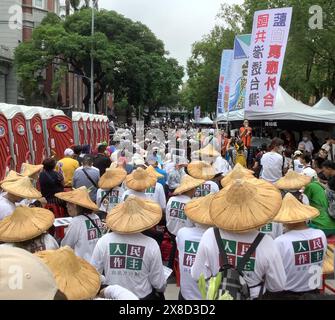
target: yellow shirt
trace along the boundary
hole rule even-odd
[[[78,161],[68,157],[66,157],[58,161],[57,167],[57,171],[63,174],[64,178],[64,182],[66,187],[71,187],[72,185],[72,181],[74,174],[75,170],[79,167],[79,163]]]

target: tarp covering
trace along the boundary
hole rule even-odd
[[[277,94],[275,105],[272,111],[268,111],[256,112],[248,113],[247,111],[244,115],[244,110],[230,112],[228,117],[229,121],[242,121],[246,118],[250,120],[285,120],[304,121],[311,122],[330,123],[335,124],[335,110],[334,112],[313,108],[298,101],[292,97],[281,87],[279,87]],[[227,121],[227,112],[225,114],[219,117],[216,121]]]
[[[198,124],[209,125],[213,124],[213,121],[208,117],[204,117],[206,118],[202,118],[199,122],[197,122]]]
[[[333,112],[335,112],[335,105],[331,103],[329,99],[327,97],[323,97],[317,104],[313,106],[313,109],[322,110]]]

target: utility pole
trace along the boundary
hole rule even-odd
[[[94,27],[94,16],[95,4],[96,0],[92,0],[92,29],[91,33],[92,37],[91,58],[91,78],[90,83],[91,85],[90,90],[91,88],[90,101],[90,112],[91,114],[95,114],[94,97],[94,66],[93,49],[93,45]]]

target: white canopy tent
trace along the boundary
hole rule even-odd
[[[322,110],[333,112],[335,112],[335,105],[331,103],[329,99],[327,97],[323,97],[317,104],[313,106],[313,109]]]
[[[234,111],[229,113],[226,113],[216,119],[219,121],[238,121],[242,121],[246,118],[250,120],[290,120],[312,122],[317,122],[324,123],[335,124],[335,111],[331,111],[316,109],[306,105],[290,96],[283,88],[279,87],[277,94],[274,108],[270,111],[266,111],[250,112],[242,110]]]
[[[197,124],[204,125],[212,125],[213,123],[213,122],[209,117],[205,117],[203,118],[198,122],[197,123]]]

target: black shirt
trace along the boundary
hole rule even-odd
[[[105,173],[106,169],[110,167],[111,163],[111,160],[106,156],[102,154],[97,154],[93,161],[93,166],[99,169],[100,173],[100,177]]]
[[[62,192],[64,191],[64,185],[63,187],[64,180],[63,176],[59,173],[55,171],[47,171],[43,170],[40,174],[39,178],[39,182],[42,195],[48,200],[49,199],[53,197],[54,197],[55,193]]]

